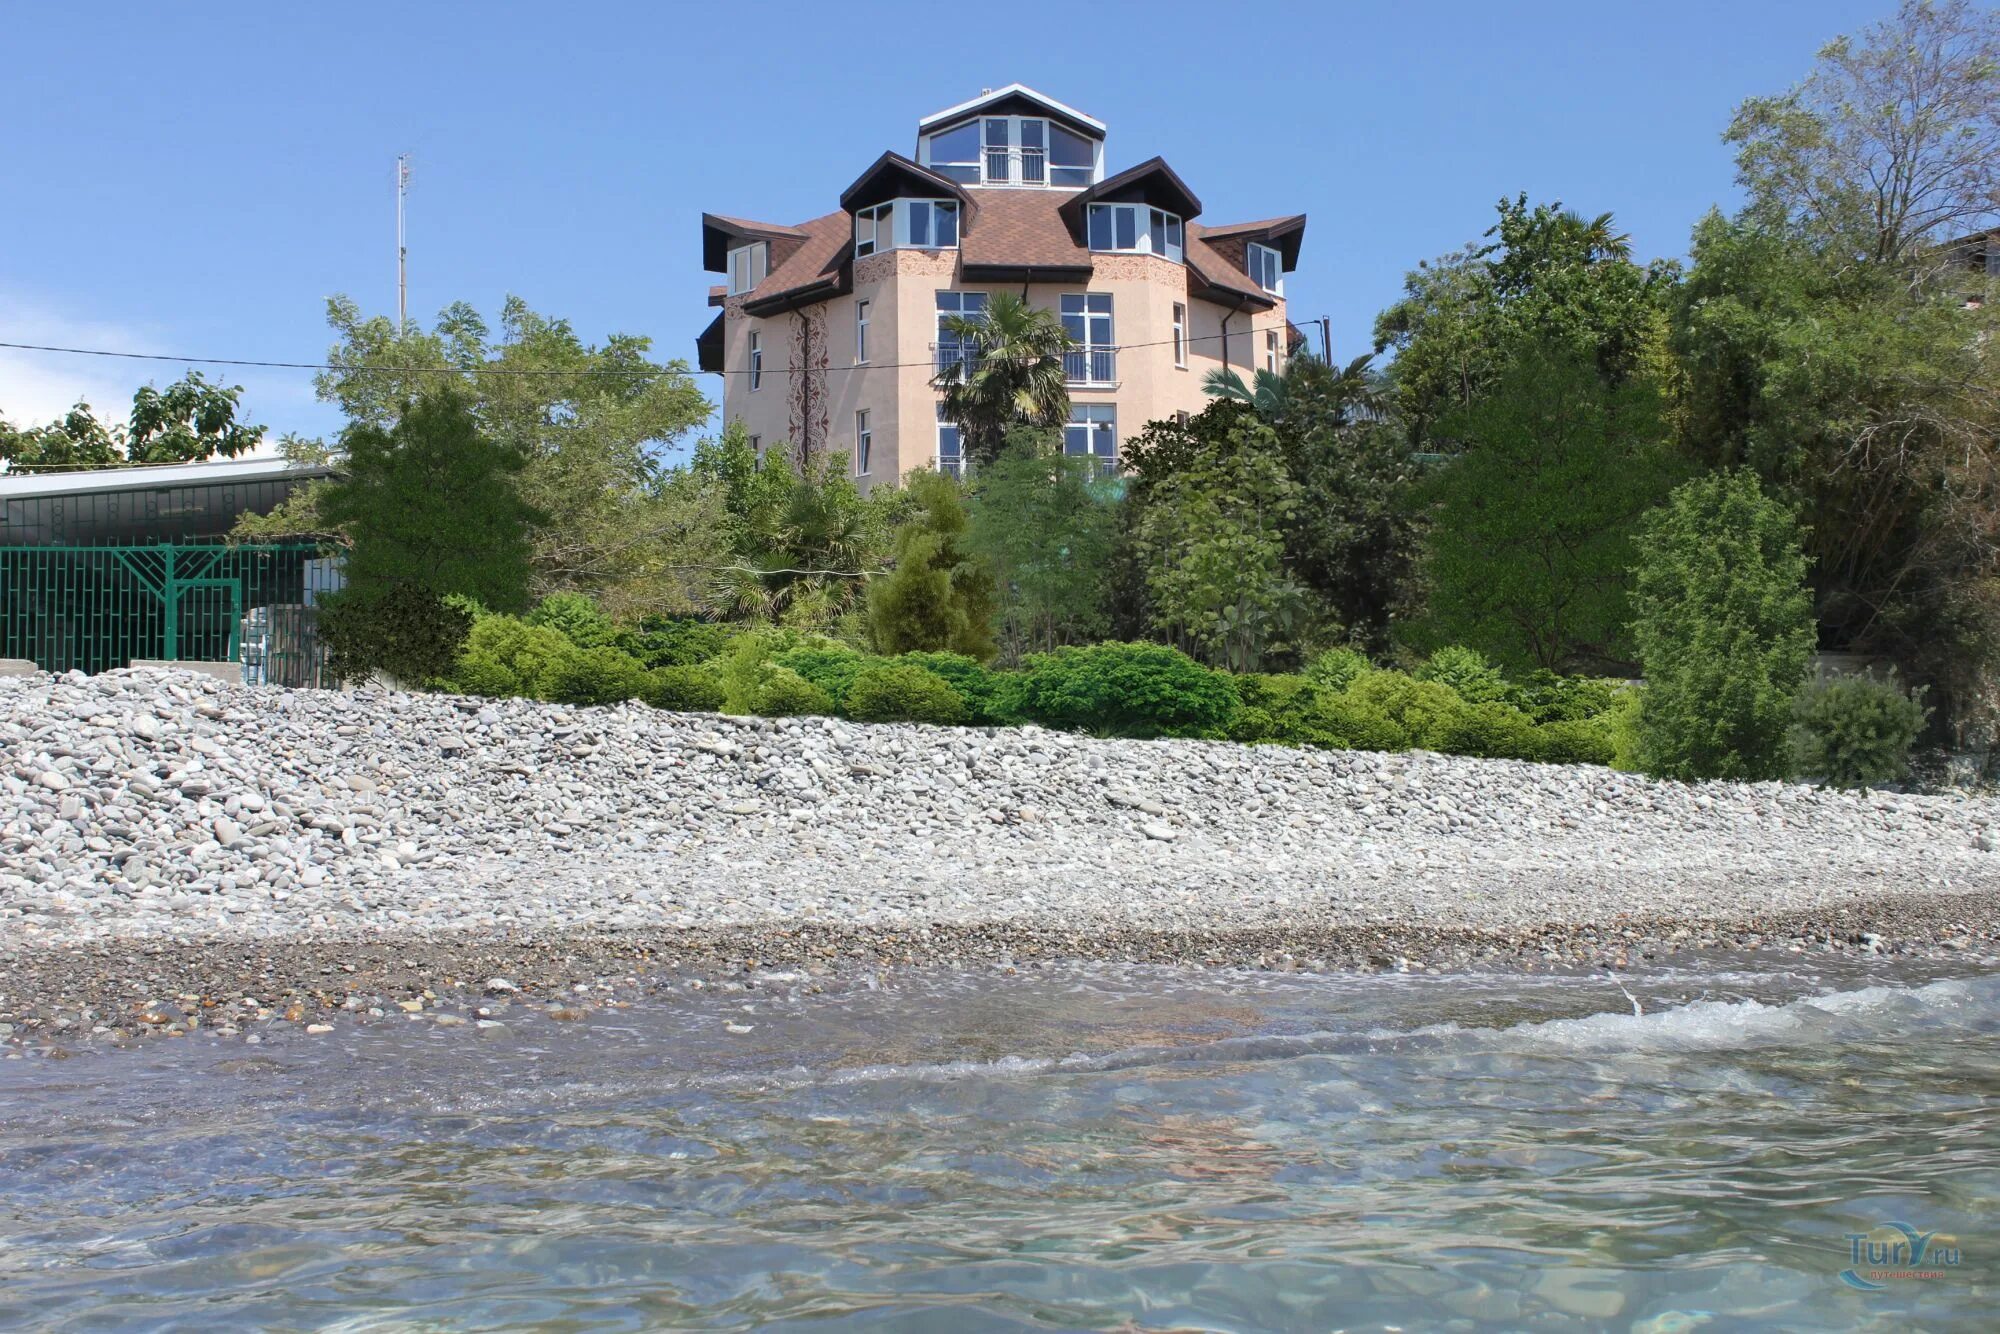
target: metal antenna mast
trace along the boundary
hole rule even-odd
[[[410,176],[408,152],[397,157],[397,199],[396,222],[398,256],[397,271],[398,306],[398,331],[407,326],[407,276],[406,272],[407,250],[405,231],[405,206]]]

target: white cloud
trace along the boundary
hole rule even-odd
[[[275,438],[293,429],[311,435],[326,429],[327,409],[315,403],[308,372],[194,366],[169,360],[153,361],[0,348],[0,419],[20,428],[56,421],[80,400],[89,404],[101,422],[122,422],[129,413],[133,394],[144,384],[167,385],[193,369],[244,387],[238,419],[265,423],[271,442],[256,453],[275,452]],[[73,318],[49,304],[0,285],[0,341],[142,353],[170,353],[177,350],[150,326]]]

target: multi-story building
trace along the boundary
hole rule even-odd
[[[1201,223],[1202,201],[1159,156],[1107,176],[1104,123],[1017,83],[921,119],[914,158],[886,151],[841,193],[837,210],[799,224],[703,215],[704,268],[727,277],[709,296],[720,312],[698,341],[700,369],[723,374],[725,419],[741,423],[763,456],[779,450],[842,461],[864,489],[924,467],[962,468],[959,431],[940,416],[935,376],[971,354],[942,328],[946,315],[978,315],[995,291],[1011,291],[1058,313],[1078,347],[1066,360],[1072,407],[1064,448],[1116,471],[1123,441],[1149,421],[1201,410],[1207,371],[1228,366],[1248,380],[1257,368],[1280,369],[1298,337],[1285,318],[1284,275],[1295,268],[1306,221],[1303,214],[1215,226]]]

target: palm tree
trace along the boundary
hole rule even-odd
[[[1302,352],[1289,360],[1281,374],[1258,368],[1249,386],[1234,369],[1218,368],[1210,371],[1203,382],[1208,395],[1249,405],[1261,418],[1276,425],[1294,414],[1316,408],[1332,416],[1333,424],[1346,425],[1352,418],[1372,416],[1380,409],[1380,392],[1376,376],[1369,370],[1374,354],[1365,354],[1340,367],[1332,367],[1316,356]]]
[[[1059,427],[1068,421],[1070,404],[1063,358],[1076,346],[1054,312],[1034,308],[1010,293],[994,293],[983,316],[950,315],[940,321],[940,332],[964,346],[966,355],[939,366],[932,384],[943,392],[942,412],[961,429],[966,461],[974,466],[989,462],[1000,454],[1008,427],[1021,423],[1041,427]]]
[[[1256,369],[1253,378],[1254,387],[1247,385],[1234,369],[1217,368],[1209,371],[1204,380],[1203,389],[1210,396],[1244,404],[1269,421],[1284,417],[1289,404],[1289,384],[1286,377],[1266,369]]]

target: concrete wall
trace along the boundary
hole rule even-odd
[[[827,353],[827,452],[853,475],[857,411],[868,410],[873,438],[870,474],[856,478],[863,491],[934,463],[937,391],[929,385],[936,332],[936,292],[949,289],[1022,292],[1020,286],[957,282],[957,253],[896,250],[866,258],[855,265],[855,292],[813,307],[824,322]],[[1026,290],[1030,304],[1056,311],[1065,293],[1102,292],[1113,297],[1114,336],[1120,348],[1115,388],[1072,387],[1073,403],[1115,403],[1120,446],[1147,422],[1200,411],[1211,401],[1201,387],[1208,372],[1224,364],[1223,326],[1226,318],[1228,363],[1247,381],[1265,362],[1266,334],[1276,332],[1282,368],[1285,322],[1283,301],[1272,311],[1241,311],[1188,297],[1186,268],[1162,258],[1142,255],[1098,255],[1088,284],[1034,284]],[[797,314],[759,318],[743,314],[739,297],[725,304],[724,365],[731,372],[747,368],[750,332],[761,333],[765,374],[754,392],[743,374],[724,377],[725,419],[739,422],[771,452],[790,441],[790,373]],[[1172,307],[1177,301],[1189,307],[1187,366],[1176,366],[1172,344]],[[869,363],[856,370],[856,303],[870,300]]]

